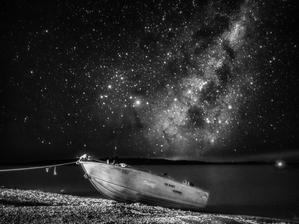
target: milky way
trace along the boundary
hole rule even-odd
[[[5,64],[4,84],[0,87],[6,101],[1,108],[2,120],[1,129],[6,137],[6,146],[17,149],[25,146],[36,152],[43,148],[55,151],[62,150],[69,152],[87,151],[101,156],[105,155],[194,158],[199,158],[210,152],[230,151],[234,153],[272,147],[287,142],[294,146],[297,132],[296,125],[292,128],[296,103],[287,101],[295,96],[297,77],[291,68],[293,56],[297,50],[297,46],[285,23],[292,27],[293,20],[287,16],[293,6],[285,0],[274,4],[255,1],[212,1],[202,2],[196,1],[158,1],[142,2],[103,1],[75,4],[71,1],[29,4],[25,2],[5,4],[1,13],[4,17],[2,25],[1,48]],[[288,129],[289,135],[284,134]]]
[[[253,38],[248,38],[247,32],[253,32],[255,23],[258,18],[254,5],[246,2],[242,4],[237,12],[231,15],[219,12],[212,8],[207,8],[212,15],[206,15],[205,20],[199,22],[196,16],[187,24],[174,28],[168,27],[174,37],[164,47],[165,36],[163,28],[147,27],[146,32],[157,37],[159,51],[152,62],[152,57],[148,59],[148,64],[143,65],[145,71],[152,70],[153,66],[156,74],[149,74],[145,73],[136,81],[129,83],[130,76],[138,75],[138,68],[133,67],[130,71],[114,71],[114,74],[106,84],[106,88],[98,99],[100,116],[105,111],[106,119],[103,125],[121,126],[126,117],[131,116],[135,126],[137,122],[141,127],[138,133],[150,144],[154,154],[160,154],[166,152],[185,153],[193,148],[200,153],[210,148],[216,144],[222,144],[233,133],[235,125],[238,121],[238,111],[242,104],[250,99],[250,92],[244,93],[244,89],[248,90],[257,91],[255,83],[255,71],[243,69],[248,60],[253,64],[253,55],[247,48],[257,47],[252,44]],[[160,85],[153,94],[150,90],[156,82]],[[133,142],[136,133],[132,134]],[[140,91],[134,93],[135,88]]]

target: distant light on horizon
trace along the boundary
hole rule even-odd
[[[276,162],[275,160],[275,166],[278,168],[284,168],[286,164],[285,165],[285,161],[281,160],[277,160]]]

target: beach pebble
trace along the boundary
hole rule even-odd
[[[94,198],[80,197],[62,194],[49,193],[35,190],[23,190],[0,188],[0,223],[90,223],[178,223],[242,223],[283,223],[282,220],[246,216],[211,214],[164,208],[156,206],[150,206],[139,203],[134,203],[128,204],[100,198]]]

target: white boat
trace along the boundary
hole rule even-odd
[[[183,183],[176,181],[171,178],[154,174],[134,168],[123,163],[117,164],[113,164],[103,161],[93,160],[86,155],[82,155],[78,161],[85,173],[85,177],[90,181],[95,188],[105,196],[116,201],[129,202],[139,202],[173,208],[188,209],[196,210],[202,208],[207,204],[209,193],[199,188],[193,186],[187,181]]]

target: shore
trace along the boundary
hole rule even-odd
[[[288,223],[281,220],[258,217],[230,215],[211,214],[171,209],[155,206],[150,206],[138,203],[128,204],[100,198],[92,198],[80,197],[62,194],[49,193],[36,190],[24,190],[0,188],[0,223],[206,223],[216,223],[220,224],[225,223]]]

